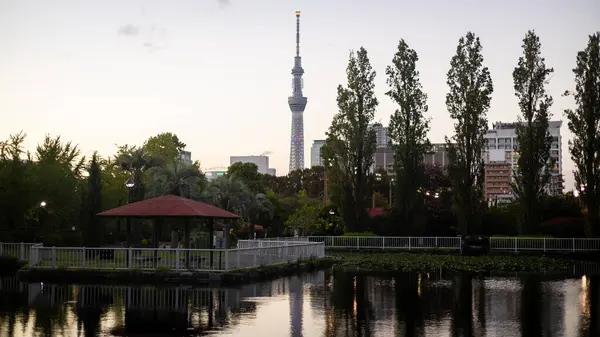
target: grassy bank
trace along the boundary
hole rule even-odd
[[[396,253],[349,253],[333,252],[329,254],[336,258],[336,266],[377,271],[432,272],[442,269],[447,271],[466,272],[543,272],[547,270],[560,270],[569,267],[569,261],[538,256],[467,256],[424,254]]]

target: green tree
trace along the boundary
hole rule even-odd
[[[149,138],[144,144],[143,147],[148,155],[161,160],[166,164],[170,164],[174,162],[179,162],[179,158],[181,151],[185,149],[186,145],[182,142],[179,139],[175,134],[169,132],[165,132]]]
[[[261,193],[255,194],[251,193],[246,196],[245,202],[243,203],[244,207],[244,214],[247,219],[249,227],[249,234],[251,238],[253,237],[255,228],[254,227],[256,221],[262,217],[268,220],[272,220],[274,216],[274,206],[271,201],[266,194]]]
[[[124,185],[130,175],[129,172],[123,170],[116,164],[116,160],[111,158],[105,158],[100,160],[102,179],[102,204],[104,209],[111,209],[126,204],[128,196],[128,188]]]
[[[327,223],[323,218],[324,207],[321,201],[318,199],[308,196],[307,192],[303,190],[296,195],[296,199],[294,203],[294,212],[290,214],[288,218],[285,222],[286,231],[290,234],[295,234],[296,232],[301,236],[309,235],[316,231],[321,231],[327,227]]]
[[[37,162],[41,164],[52,164],[57,163],[66,165],[73,173],[77,177],[81,177],[81,174],[85,167],[85,157],[81,155],[80,151],[77,146],[72,144],[71,142],[63,143],[60,136],[52,138],[48,135],[46,135],[43,143],[38,145],[36,148],[36,154]]]
[[[390,66],[386,67],[387,81],[390,89],[386,94],[400,107],[391,115],[388,134],[391,146],[394,151],[394,170],[396,178],[396,195],[395,204],[399,213],[403,216],[405,225],[416,227],[417,213],[423,208],[422,195],[417,192],[422,186],[425,179],[423,158],[430,146],[427,134],[429,130],[429,119],[423,115],[428,111],[427,96],[423,91],[419,78],[419,72],[415,69],[418,58],[416,51],[410,48],[404,40],[400,40],[397,51]]]
[[[551,165],[550,150],[552,139],[548,130],[550,115],[549,109],[553,102],[552,97],[545,90],[549,75],[553,72],[553,68],[546,68],[545,60],[541,55],[541,44],[538,36],[532,31],[528,31],[523,41],[523,55],[519,58],[518,63],[513,72],[514,90],[518,100],[521,113],[516,129],[518,158],[518,168],[513,173],[514,177],[513,190],[521,210],[521,218],[519,222],[519,234],[530,234],[534,232],[542,216],[543,199],[547,194],[546,189],[550,180],[550,173]]]
[[[575,75],[575,90],[573,94],[577,108],[565,110],[565,114],[568,120],[568,126],[573,135],[573,139],[568,143],[572,159],[576,165],[575,179],[577,186],[583,186],[581,197],[587,209],[585,216],[586,230],[586,235],[590,237],[597,236],[600,232],[598,228],[600,221],[600,97],[600,32],[590,36],[586,48],[578,53],[576,67],[573,71]]]
[[[164,161],[159,158],[152,156],[143,146],[138,148],[135,146],[131,147],[126,145],[120,147],[115,162],[122,170],[129,172],[134,181],[134,186],[131,195],[131,202],[140,201],[145,198],[145,187],[144,174],[149,170],[155,167],[159,167],[164,165]]]
[[[44,238],[46,244],[58,245],[79,244],[80,236],[76,235],[66,234],[72,232],[71,227],[80,228],[83,189],[82,185],[82,171],[85,167],[85,159],[81,156],[78,147],[70,142],[63,143],[59,137],[53,138],[47,136],[44,141],[36,147],[36,161],[33,166],[32,179],[36,185],[35,192],[39,199],[45,201],[46,205],[40,214],[40,221],[41,227],[37,230]]]
[[[28,154],[25,158],[23,143],[27,134],[21,133],[10,135],[6,141],[0,141],[0,187],[0,229],[8,231],[2,233],[3,240],[11,241],[19,239],[13,237],[14,231],[18,228],[25,227],[27,224],[30,229],[38,219],[38,209],[41,201],[40,196],[35,194],[35,182],[32,178],[33,172],[33,164]]]
[[[481,209],[483,205],[483,171],[484,165],[482,154],[485,147],[484,135],[488,127],[486,114],[489,109],[493,87],[492,81],[488,68],[483,65],[482,46],[479,39],[472,32],[468,32],[465,37],[460,37],[455,56],[451,58],[450,69],[447,74],[447,83],[449,87],[449,92],[446,96],[446,105],[451,118],[455,120],[454,126],[455,132],[453,138],[446,138],[449,160],[449,174],[452,180],[453,209],[458,221],[460,232],[465,233],[474,230],[479,223]]]
[[[261,182],[261,178],[258,172],[258,168],[257,164],[246,162],[247,163],[237,162],[229,166],[227,173],[228,177],[234,175],[238,178],[245,184],[248,189],[254,193],[262,192]]]
[[[334,199],[339,199],[345,226],[348,231],[357,232],[361,230],[361,226],[366,223],[367,219],[365,208],[369,196],[367,194],[368,172],[372,165],[376,146],[375,131],[368,126],[373,121],[378,102],[374,92],[374,81],[376,74],[371,65],[366,50],[361,47],[357,53],[351,52],[346,72],[347,76],[347,88],[339,84],[337,102],[339,111],[333,118],[322,153],[327,169],[328,182],[338,187],[330,189],[333,193],[339,193]]]
[[[212,181],[211,182],[205,194],[212,202],[212,203],[218,207],[239,215],[243,214],[245,208],[244,204],[248,198],[248,195],[251,193],[243,181],[233,174],[232,176],[226,176],[220,177]]]
[[[149,184],[149,191],[151,195],[156,196],[171,194],[197,200],[201,199],[202,192],[206,187],[207,183],[205,175],[195,165],[186,165],[175,162],[167,166],[154,168],[151,177]]]
[[[88,170],[87,187],[87,196],[85,197],[84,210],[84,223],[82,223],[82,230],[84,245],[88,247],[100,246],[101,240],[103,233],[101,226],[102,226],[97,216],[102,210],[102,173],[100,163],[101,159],[96,151],[92,157]]]

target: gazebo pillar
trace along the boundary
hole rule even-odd
[[[210,260],[209,265],[212,270],[213,265],[214,243],[213,237],[214,227],[214,218],[208,218],[207,221],[207,229],[209,233],[209,238]]]
[[[126,261],[128,268],[132,267],[128,264],[130,263],[130,259],[129,255],[131,250],[128,248],[131,248],[132,244],[132,239],[131,222],[131,218],[127,217],[126,220],[126,245],[128,249],[127,248],[126,255]]]
[[[158,245],[159,237],[161,232],[161,228],[162,218],[154,218],[152,219],[153,229],[153,238],[152,243],[153,241],[154,255],[154,266],[155,268],[158,262]]]
[[[190,233],[190,227],[189,229],[190,219],[185,217],[184,222],[184,239],[185,259],[185,263],[186,269],[189,269],[190,259],[189,243],[190,243],[189,237]]]

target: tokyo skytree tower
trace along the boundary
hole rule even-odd
[[[294,59],[294,66],[291,72],[293,76],[292,86],[293,90],[292,96],[288,97],[288,102],[292,115],[291,138],[290,153],[289,170],[304,169],[304,138],[303,115],[307,102],[307,98],[302,95],[303,83],[302,76],[304,72],[301,64],[300,49],[300,11],[296,11],[296,55]]]

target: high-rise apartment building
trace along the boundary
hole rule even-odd
[[[369,127],[375,130],[377,148],[382,148],[389,147],[388,140],[388,127],[384,127],[381,123],[375,123],[370,125],[369,126]]]
[[[497,122],[493,124],[493,128],[487,131],[484,137],[486,141],[486,145],[483,156],[486,163],[490,162],[490,155],[492,150],[501,150],[504,154],[504,160],[511,165],[511,171],[518,170],[518,160],[519,156],[516,132],[516,127],[518,122],[508,123]],[[552,176],[548,192],[552,195],[562,194],[563,190],[562,167],[562,139],[560,131],[562,125],[562,121],[550,121],[548,130],[553,140],[551,145],[550,156],[554,161],[554,165],[551,171]]]
[[[312,145],[311,148],[311,167],[318,166],[323,166],[323,163],[321,155],[321,149],[323,145],[324,145],[326,141],[324,140],[314,140]]]
[[[486,200],[498,204],[506,203],[512,201],[513,197],[511,184],[512,180],[512,166],[505,158],[505,150],[492,149],[487,152],[485,160],[484,175],[484,195]]]
[[[269,157],[264,155],[255,156],[252,155],[248,156],[230,156],[230,165],[231,165],[237,162],[248,163],[253,163],[257,165],[258,169],[258,173],[264,174],[275,175],[277,171],[273,168],[269,168]]]

